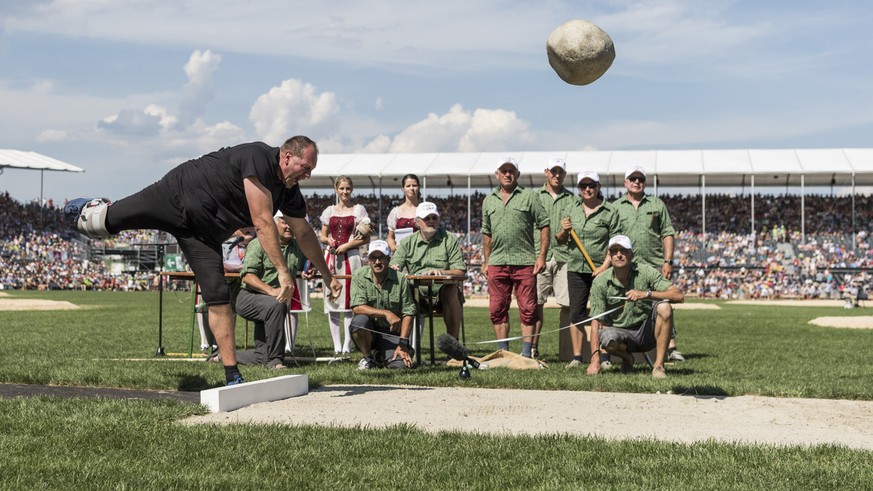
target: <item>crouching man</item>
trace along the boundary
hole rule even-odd
[[[670,303],[682,303],[685,295],[657,270],[645,264],[635,262],[632,244],[627,236],[619,235],[610,239],[607,250],[613,266],[596,277],[593,282],[590,300],[592,317],[600,315],[626,303],[623,308],[592,321],[592,346],[600,346],[600,350],[622,359],[622,372],[629,372],[633,369],[634,359],[632,353],[649,351],[656,347],[656,356],[651,376],[656,379],[667,378],[664,365],[673,325],[673,309]],[[600,358],[592,352],[592,360],[588,370],[589,375],[600,373]]]
[[[413,350],[410,345],[410,340],[416,308],[410,287],[405,277],[389,267],[390,251],[387,242],[379,239],[370,243],[368,249],[369,267],[356,270],[352,275],[350,304],[354,317],[351,323],[351,336],[363,356],[358,366],[358,370],[366,370],[383,366],[400,369],[413,367]]]

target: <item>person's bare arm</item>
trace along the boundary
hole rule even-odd
[[[481,272],[483,275],[487,275],[487,270],[491,251],[492,245],[492,240],[491,236],[483,234],[482,237],[482,241],[483,263],[481,268]]]
[[[285,259],[281,252],[277,228],[273,216],[271,193],[260,182],[257,178],[248,177],[244,179],[244,188],[253,224],[258,233],[258,238],[265,253],[277,271],[280,287],[277,297],[278,302],[284,302],[290,299],[294,290],[294,284],[289,272]]]

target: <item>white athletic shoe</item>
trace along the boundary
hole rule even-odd
[[[68,202],[64,209],[65,214],[76,217],[76,227],[82,233],[92,238],[108,238],[112,235],[105,229],[106,211],[109,205],[109,201],[101,198],[94,199],[84,198],[77,198]]]
[[[358,366],[358,370],[368,370],[378,368],[377,362],[373,359],[369,357],[365,357],[360,360]]]

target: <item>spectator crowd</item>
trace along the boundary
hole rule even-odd
[[[751,233],[751,204],[749,196],[706,195],[706,231],[702,229],[702,196],[661,195],[671,213],[674,226],[679,232],[675,256],[676,284],[688,294],[704,298],[840,298],[848,291],[868,284],[873,263],[873,196],[855,197],[855,216],[853,221],[851,196],[808,195],[804,199],[805,234],[801,233],[800,196],[757,195],[755,199],[755,234]],[[129,231],[102,242],[85,242],[63,215],[62,207],[50,202],[19,203],[7,193],[0,194],[0,289],[66,289],[145,290],[157,287],[155,271],[138,271],[135,264],[117,268],[100,260],[92,260],[92,249],[134,248],[166,240],[166,235],[147,230]],[[477,191],[470,199],[470,233],[468,238],[468,198],[465,194],[445,197],[429,196],[441,212],[441,224],[459,237],[469,269],[465,290],[466,295],[487,294],[487,283],[478,268],[482,261],[480,225],[483,194]],[[380,223],[383,237],[387,232],[386,218],[389,210],[403,200],[402,196],[381,196],[359,194],[354,200],[364,206],[374,223]],[[320,212],[335,202],[335,194],[307,196],[309,219],[316,231],[321,229]]]

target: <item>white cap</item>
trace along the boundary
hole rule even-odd
[[[581,182],[581,181],[585,179],[589,179],[597,183],[601,182],[600,181],[599,174],[594,171],[586,171],[579,172],[577,180],[577,184]]]
[[[618,245],[627,250],[631,251],[633,250],[632,246],[631,241],[627,236],[623,235],[618,235],[611,238],[608,243],[608,249],[611,249],[613,245]]]
[[[497,165],[497,170],[505,164],[508,163],[512,165],[518,170],[519,168],[518,162],[513,158],[508,156],[498,160]]]
[[[626,179],[635,173],[639,173],[644,177],[646,177],[646,173],[642,166],[638,165],[632,165],[627,168],[627,169],[625,173],[625,179]]]
[[[416,211],[416,217],[422,219],[434,214],[438,216],[440,215],[435,204],[431,202],[422,202],[417,206]]]
[[[277,211],[273,218],[275,219],[282,218],[284,216],[282,212],[281,211]]]
[[[383,240],[377,240],[370,242],[368,249],[368,255],[373,253],[377,251],[381,253],[385,256],[390,256],[391,252],[387,242]]]
[[[556,167],[560,167],[562,170],[566,171],[567,168],[565,160],[561,158],[556,157],[549,159],[547,170],[550,170]]]

